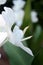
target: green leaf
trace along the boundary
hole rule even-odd
[[[31,56],[24,51],[20,48],[17,47],[13,45],[9,42],[7,42],[3,47],[8,57],[10,64],[11,65],[31,65],[32,62],[34,57]]]
[[[32,41],[31,46],[32,49],[35,55],[37,55],[37,54],[40,49],[41,37],[42,30],[40,26],[38,25],[36,28],[35,32],[34,32]]]
[[[41,26],[38,25],[36,28],[34,35],[33,41],[35,42],[33,43],[37,43],[38,39],[39,38],[42,31]]]
[[[30,26],[29,30],[30,29],[32,28],[31,16],[31,0],[27,0],[26,3],[24,11],[25,13],[23,23],[22,28],[25,28],[26,26]]]

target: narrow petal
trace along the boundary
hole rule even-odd
[[[26,47],[20,42],[18,46],[19,47],[21,48],[26,52],[32,56],[33,56],[33,54],[31,50],[27,47]]]

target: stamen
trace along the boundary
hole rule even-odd
[[[30,37],[27,37],[21,40],[21,41],[25,41],[31,38],[33,36],[28,36]]]
[[[30,26],[28,26],[24,28],[23,32],[25,35],[25,33],[29,27]]]

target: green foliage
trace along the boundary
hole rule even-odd
[[[3,47],[7,55],[10,62],[10,65],[31,65],[32,62],[34,57],[31,56],[25,52],[21,49],[13,45],[9,42],[7,42]]]

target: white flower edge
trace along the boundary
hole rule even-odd
[[[5,4],[7,0],[0,0],[0,5],[1,5]]]
[[[11,28],[11,27],[15,22],[15,17],[14,12],[11,8],[7,7],[4,7],[4,10],[6,11],[2,11],[2,14],[1,14],[3,17],[8,26]]]
[[[38,15],[36,11],[31,11],[31,19],[33,23],[37,23],[38,22],[38,18],[37,15]]]
[[[24,14],[24,10],[20,9],[22,10],[16,11],[14,11],[15,19],[16,26],[17,25],[20,27],[22,25],[24,16],[25,12]]]
[[[21,0],[16,1],[18,0],[14,1],[14,0],[13,1],[14,6],[11,8],[15,11],[19,10],[23,8],[25,4],[25,1]]]

